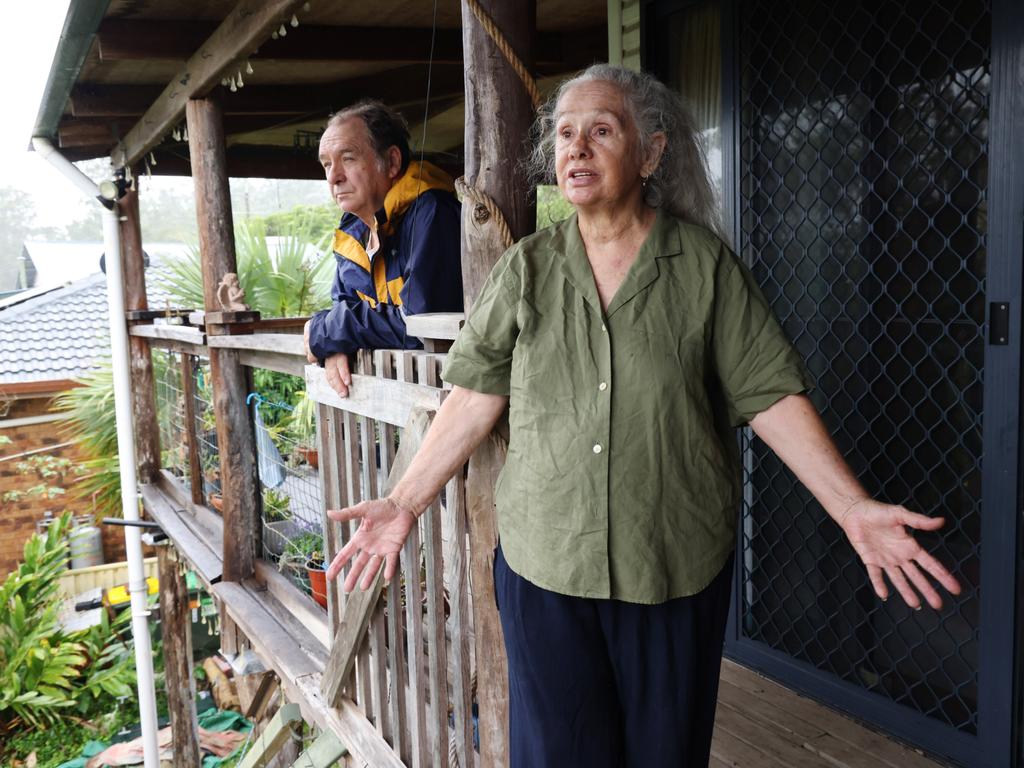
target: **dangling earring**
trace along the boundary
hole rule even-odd
[[[640,177],[641,181],[641,188],[645,190],[649,179],[649,176],[645,175],[641,175]]]

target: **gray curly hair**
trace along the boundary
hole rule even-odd
[[[709,179],[704,144],[693,115],[683,99],[651,75],[610,64],[595,64],[563,83],[541,109],[531,131],[532,147],[527,162],[528,175],[535,184],[551,184],[555,182],[555,127],[558,117],[558,104],[563,95],[579,84],[596,81],[611,83],[621,91],[625,106],[637,129],[640,157],[646,157],[650,149],[652,134],[664,132],[666,144],[658,166],[649,178],[644,189],[644,200],[650,207],[661,207],[682,220],[702,226],[723,238],[723,230],[713,188]]]

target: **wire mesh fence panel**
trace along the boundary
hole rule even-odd
[[[220,480],[220,459],[217,438],[209,358],[192,357],[194,424],[203,493],[208,505],[220,512],[222,508]]]
[[[157,406],[157,418],[161,451],[161,468],[167,469],[187,484],[191,481],[189,467],[187,440],[185,432],[186,408],[179,354],[167,350],[153,349],[152,354]]]
[[[816,381],[811,396],[869,493],[948,520],[943,532],[919,537],[928,549],[952,567],[966,591],[940,612],[913,612],[897,598],[880,603],[839,529],[764,445],[744,435],[746,500],[741,521],[741,635],[967,734],[977,733],[983,371],[986,273],[990,3],[946,0],[885,4],[885,15],[870,3],[754,0],[741,5],[740,250]]]

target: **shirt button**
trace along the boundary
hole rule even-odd
[[[595,444],[592,449],[595,454],[600,454],[603,450],[601,445],[599,444]]]
[[[607,332],[607,329],[605,324],[602,324],[601,327],[602,332]]]
[[[607,383],[603,381],[599,383],[598,389],[601,391],[605,391],[607,388]]]

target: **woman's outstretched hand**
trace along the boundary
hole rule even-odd
[[[907,528],[929,531],[939,530],[944,524],[944,518],[933,518],[912,512],[900,506],[886,504],[870,499],[864,499],[851,505],[839,522],[855,550],[865,565],[876,594],[883,600],[887,600],[889,592],[884,578],[889,580],[910,607],[918,610],[922,607],[918,591],[934,610],[943,607],[941,598],[929,579],[929,575],[950,593],[957,596],[961,590],[960,584],[944,565],[920,546]]]
[[[384,563],[384,578],[389,581],[397,570],[400,551],[417,519],[413,512],[390,498],[362,502],[341,510],[330,510],[326,513],[331,519],[343,522],[359,519],[361,523],[355,534],[333,559],[326,573],[327,579],[335,579],[344,567],[354,556],[353,565],[343,584],[344,591],[350,592],[354,589],[362,573],[361,589],[365,590],[370,587],[382,563]]]

